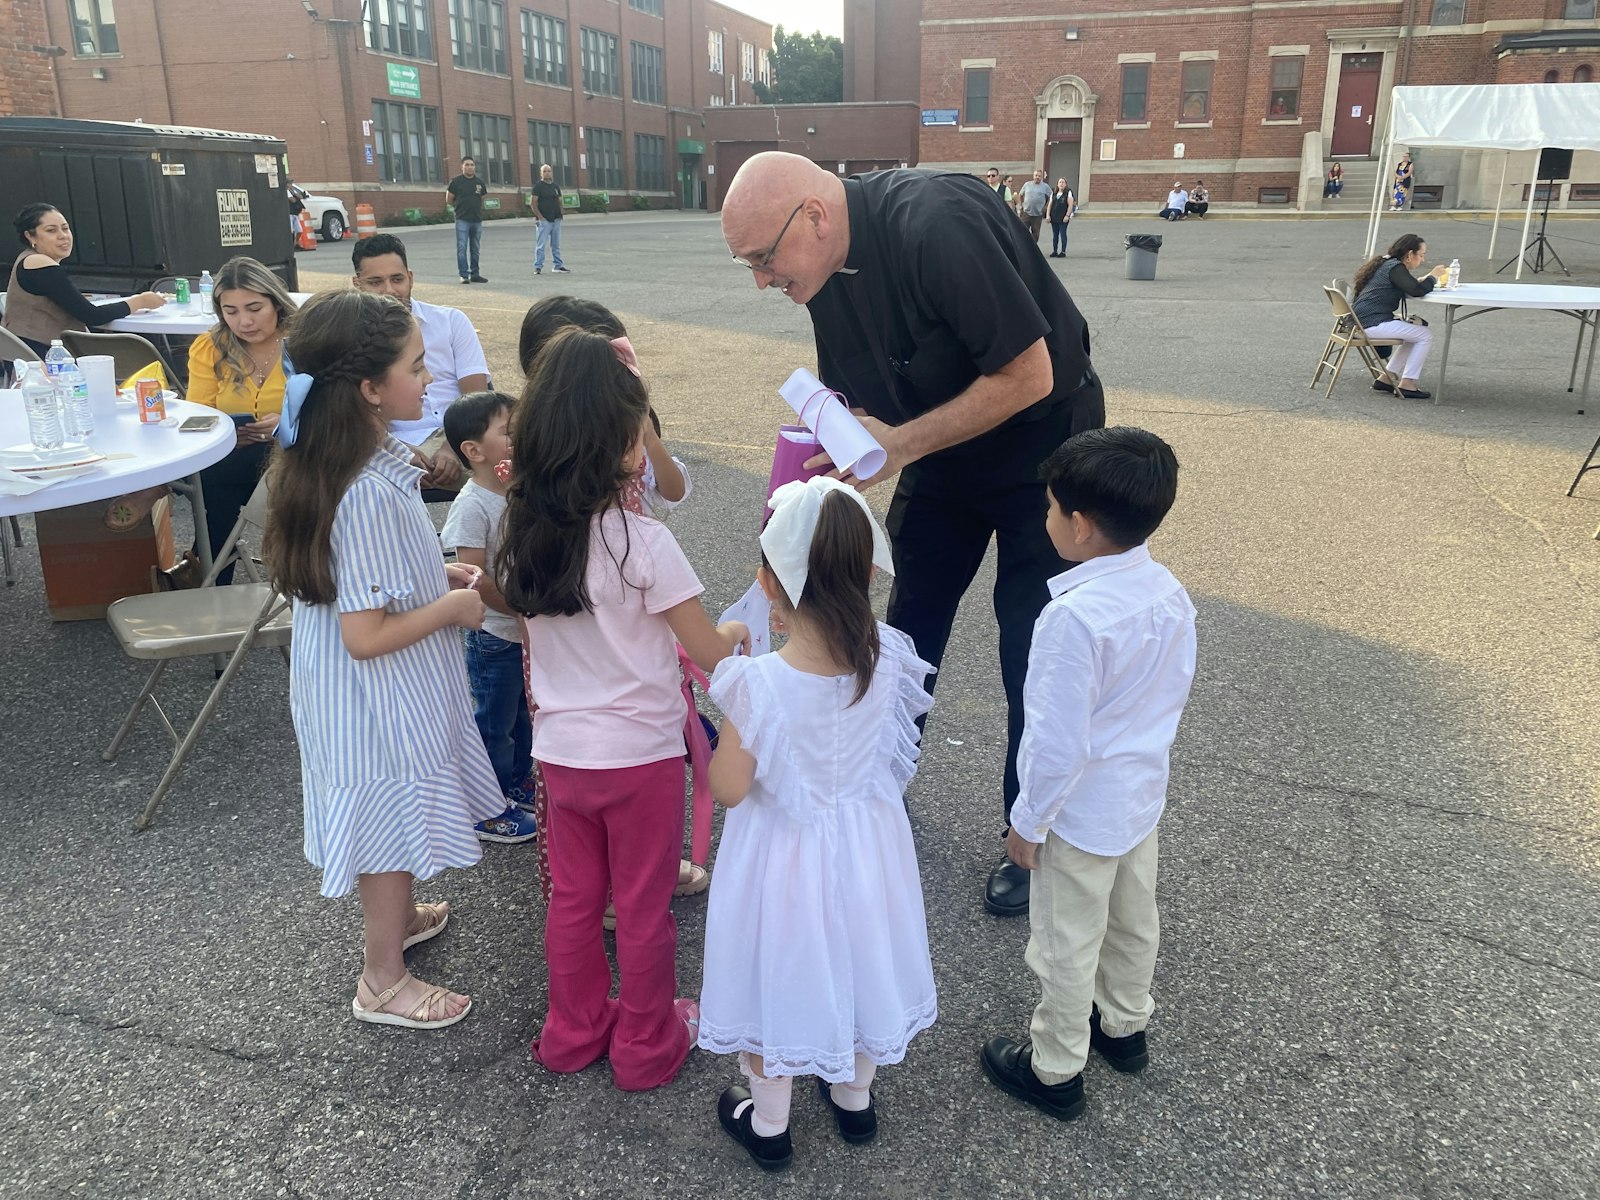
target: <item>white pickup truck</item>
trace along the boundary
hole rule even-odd
[[[327,242],[336,242],[342,239],[349,224],[348,213],[342,201],[335,197],[313,194],[297,185],[290,184],[291,195],[299,198],[310,215],[313,226],[321,240]]]

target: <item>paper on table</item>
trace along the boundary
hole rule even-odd
[[[0,467],[0,496],[26,496],[56,481],[51,478],[40,479],[25,475]]]
[[[796,369],[779,390],[780,395],[812,431],[842,473],[854,474],[857,479],[867,479],[881,471],[887,460],[886,452],[842,402],[839,396],[826,387],[808,369]]]
[[[752,583],[750,589],[737,601],[723,612],[719,618],[719,624],[731,620],[741,621],[747,625],[751,634],[751,657],[770,652],[770,604],[758,583]]]

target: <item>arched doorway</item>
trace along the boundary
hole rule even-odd
[[[1051,186],[1059,178],[1065,178],[1081,204],[1089,200],[1094,143],[1093,136],[1094,112],[1097,98],[1083,79],[1073,75],[1062,75],[1053,79],[1036,99],[1037,109],[1036,151],[1034,161],[1044,166]]]

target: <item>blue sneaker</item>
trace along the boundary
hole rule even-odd
[[[504,844],[518,844],[533,840],[537,835],[537,828],[533,816],[512,803],[500,816],[475,824],[475,830],[480,841]]]
[[[506,798],[511,804],[527,813],[533,814],[536,810],[536,789],[532,775],[524,783],[514,786],[506,792]]]

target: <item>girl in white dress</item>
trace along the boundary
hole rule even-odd
[[[446,904],[414,904],[412,881],[478,862],[481,853],[473,823],[497,815],[505,805],[473,719],[458,627],[479,628],[485,607],[476,589],[477,567],[445,566],[420,493],[413,452],[389,435],[386,422],[419,417],[428,376],[420,331],[408,311],[395,300],[353,290],[320,294],[302,310],[286,347],[297,371],[288,379],[269,478],[271,498],[262,554],[275,585],[294,599],[290,702],[302,762],[306,858],[322,871],[322,895],[334,897],[359,889],[365,926],[365,962],[351,1008],[356,1020],[426,1029],[452,1025],[467,1014],[471,997],[414,980],[405,967],[403,951],[442,932],[449,915]]]
[[[872,1140],[878,1123],[869,1087],[879,1065],[901,1062],[911,1037],[934,1021],[937,1007],[918,869],[903,797],[919,754],[916,719],[932,707],[923,683],[933,668],[916,656],[909,637],[875,620],[867,591],[874,569],[891,570],[887,542],[858,493],[832,479],[815,478],[782,486],[773,496],[758,580],[773,605],[773,626],[790,634],[783,650],[756,658],[726,659],[712,677],[711,695],[726,716],[710,771],[713,796],[727,808],[708,909],[699,1044],[716,1053],[737,1053],[749,1086],[729,1087],[719,1101],[719,1121],[763,1169],[778,1170],[790,1162],[789,1109],[793,1076],[814,1075],[844,1139],[855,1144]]]

